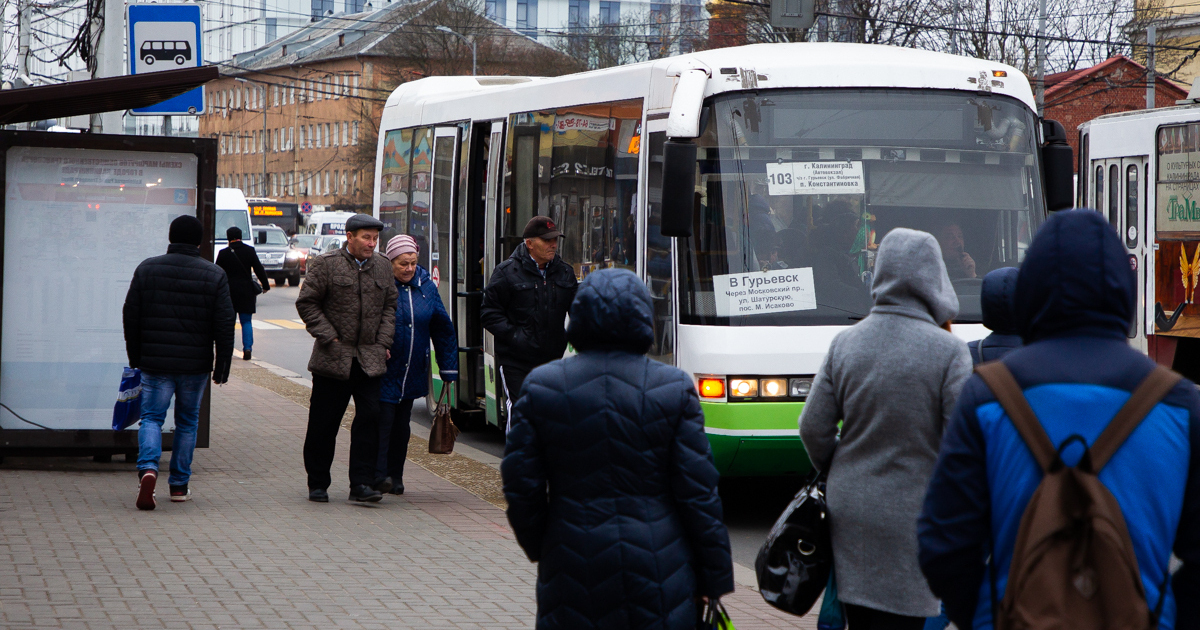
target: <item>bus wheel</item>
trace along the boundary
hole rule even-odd
[[[146,55],[143,59],[143,60],[146,65],[153,65],[153,64],[155,60],[153,56],[151,55]]]
[[[174,60],[177,65],[182,65],[185,63],[186,59],[181,55],[177,55]]]

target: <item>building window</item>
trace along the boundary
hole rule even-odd
[[[266,42],[271,42],[277,38],[277,18],[266,18]]]
[[[499,22],[504,23],[506,19],[506,0],[486,0],[485,7],[486,16],[491,19]]]
[[[289,127],[288,132],[287,149],[290,150],[294,147],[294,127]]]
[[[352,145],[357,145],[359,138],[359,121],[354,121],[352,129]]]
[[[569,0],[568,15],[568,27],[575,30],[587,25],[589,21],[589,12],[590,4],[589,0]]]
[[[353,95],[357,97],[359,94],[359,76],[355,75],[353,78]]]
[[[273,106],[278,107],[280,103],[279,100],[279,85],[272,85],[272,96]]]
[[[324,16],[325,16],[327,11],[332,13],[334,6],[334,0],[312,0],[311,5],[311,16],[315,19],[319,19]]]
[[[355,171],[352,175],[353,192],[356,196],[359,192],[358,181],[358,171]]]
[[[620,1],[613,1],[601,0],[599,3],[599,16],[601,24],[616,24],[620,22]]]
[[[538,24],[538,9],[537,0],[517,0],[516,11],[516,29],[521,32],[529,36],[536,36],[536,32]]]

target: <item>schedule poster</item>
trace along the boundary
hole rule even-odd
[[[113,151],[71,148],[14,147],[7,150],[5,199],[2,337],[0,344],[0,429],[34,429],[109,430],[123,367],[127,365],[122,322],[122,307],[136,266],[146,258],[167,253],[169,223],[179,215],[196,215],[198,159],[194,154]],[[171,411],[164,429],[173,427]]]

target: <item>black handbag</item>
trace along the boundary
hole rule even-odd
[[[252,294],[255,296],[259,295],[263,293],[262,287],[251,271],[246,267],[245,263],[241,259],[236,250],[234,250],[230,247],[228,247],[234,258],[238,261],[240,266],[246,271],[250,280]]]
[[[825,589],[829,579],[833,564],[828,511],[825,499],[825,473],[811,476],[773,526],[755,561],[755,569],[760,593],[767,603],[785,612],[795,615],[807,614]]]

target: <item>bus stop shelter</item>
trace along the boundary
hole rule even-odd
[[[0,455],[33,454],[106,455],[137,452],[136,426],[122,431],[111,430],[111,419],[122,370],[127,364],[121,310],[133,271],[141,260],[166,252],[169,221],[183,214],[196,215],[207,228],[200,253],[212,261],[217,145],[213,139],[15,131],[0,131],[0,171],[4,176],[4,194],[0,201],[0,426]],[[214,66],[12,90],[0,91],[0,123],[7,124],[143,107],[176,96],[218,76]],[[208,446],[209,403],[207,393],[202,407],[198,446]],[[171,445],[172,415],[168,414],[163,447]]]

